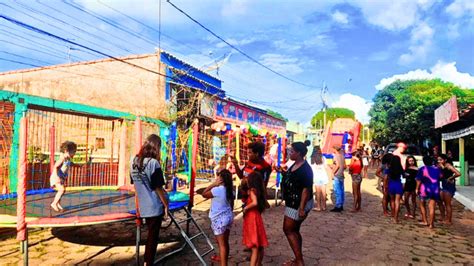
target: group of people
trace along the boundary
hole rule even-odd
[[[435,157],[429,156],[423,156],[423,162],[424,166],[418,168],[416,159],[412,156],[406,156],[403,154],[406,148],[405,143],[397,143],[397,149],[392,153],[388,153],[383,156],[381,165],[376,174],[381,180],[383,194],[382,207],[384,215],[388,216],[392,216],[395,223],[399,223],[400,204],[402,200],[406,208],[406,212],[405,217],[415,219],[417,205],[419,206],[421,215],[421,224],[428,226],[433,229],[435,218],[435,206],[439,206],[441,217],[441,222],[448,224],[452,224],[452,199],[456,190],[455,183],[455,179],[461,175],[459,171],[454,168],[447,155],[441,153]],[[427,211],[426,203],[429,206]],[[389,214],[389,205],[391,211]]]
[[[282,185],[283,197],[285,201],[285,208],[283,222],[283,231],[296,258],[288,261],[285,265],[303,265],[302,238],[300,231],[301,225],[314,206],[313,195],[313,170],[305,158],[307,151],[307,143],[298,142],[292,143],[288,151],[289,158],[293,164],[274,168],[264,160],[265,146],[262,142],[253,142],[248,145],[249,159],[242,168],[236,159],[230,156],[235,173],[241,181],[239,193],[242,201],[243,223],[243,237],[242,242],[245,249],[251,251],[250,260],[250,265],[262,265],[265,247],[269,246],[262,215],[265,209],[269,207],[266,197],[266,189],[272,169],[283,173]],[[233,220],[233,197],[231,197],[232,183],[223,180],[231,180],[232,173],[226,169],[221,169],[216,182],[210,185],[203,193],[204,198],[211,198],[211,207],[209,216],[211,221],[211,227],[219,245],[219,256],[215,255],[210,259],[223,265],[227,265],[229,250],[228,237]],[[224,189],[229,194],[223,194]]]
[[[289,260],[285,265],[304,265],[302,249],[302,236],[299,229],[311,210],[322,211],[326,210],[326,185],[332,175],[335,199],[334,208],[330,211],[339,212],[343,211],[344,199],[344,172],[347,167],[351,176],[354,196],[353,212],[359,211],[361,207],[360,185],[363,178],[364,157],[363,150],[355,152],[349,166],[345,164],[344,151],[341,146],[333,146],[333,164],[328,166],[319,147],[314,147],[309,162],[306,159],[309,143],[293,142],[288,149],[289,164],[277,167],[271,165],[264,160],[265,146],[261,141],[248,144],[248,160],[242,167],[234,157],[229,155],[230,163],[218,170],[216,180],[203,191],[202,197],[212,199],[209,215],[211,227],[219,247],[219,253],[210,258],[221,265],[227,265],[229,254],[229,237],[234,219],[234,205],[233,176],[237,176],[242,181],[238,193],[242,202],[241,209],[243,214],[242,243],[245,249],[251,252],[249,265],[261,265],[265,249],[269,243],[262,214],[269,206],[266,195],[266,190],[270,176],[273,170],[281,172],[283,177],[281,183],[282,194],[285,204],[283,219],[283,232],[294,254],[294,259]],[[461,174],[447,161],[446,155],[439,155],[437,165],[433,165],[429,157],[424,158],[424,166],[418,169],[415,158],[403,154],[405,146],[400,144],[395,152],[383,156],[381,166],[377,173],[383,182],[383,205],[384,214],[389,215],[398,223],[398,215],[402,197],[407,210],[406,217],[415,218],[416,198],[418,198],[423,224],[434,227],[434,209],[437,202],[445,223],[452,223],[452,214],[451,199],[455,192],[454,180]],[[155,135],[150,135],[131,164],[131,177],[138,195],[140,216],[146,219],[148,235],[145,251],[145,264],[153,264],[162,220],[168,211],[168,203],[164,187],[165,183],[160,164],[160,156],[161,139]],[[391,214],[387,213],[389,201]],[[424,204],[428,202],[428,212]]]

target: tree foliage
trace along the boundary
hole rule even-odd
[[[355,119],[355,112],[349,109],[345,108],[334,107],[336,108],[328,108],[326,111],[326,122],[333,121],[338,118],[350,118]],[[324,118],[324,112],[322,111],[317,112],[312,118],[311,123],[313,127],[319,127],[323,124]]]
[[[434,140],[439,139],[439,132],[434,129],[434,111],[441,105],[454,95],[457,96],[459,109],[466,108],[468,103],[474,101],[474,91],[460,88],[451,83],[445,82],[438,79],[432,80],[423,80],[397,81],[387,86],[376,94],[373,100],[374,103],[369,112],[371,118],[370,123],[370,127],[374,129],[373,139],[380,144],[385,145],[391,142],[402,141],[419,144],[426,139]]]
[[[287,122],[288,122],[288,119],[286,118],[281,114],[277,112],[270,109],[266,109],[267,114],[279,119],[281,119]]]

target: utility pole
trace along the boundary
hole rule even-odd
[[[321,89],[321,98],[323,106],[323,131],[326,125],[326,123],[327,117],[326,119],[327,107],[327,94],[328,90],[327,86],[326,86],[324,81],[323,80],[323,85]]]

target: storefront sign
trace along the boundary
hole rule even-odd
[[[457,101],[456,96],[454,96],[451,98],[441,106],[435,110],[435,128],[439,128],[443,126],[459,120],[458,110],[457,105]]]
[[[250,124],[266,130],[282,133],[286,132],[286,122],[282,120],[273,117],[255,109],[250,108],[238,103],[218,98],[205,97],[201,102],[201,114],[214,119],[215,120],[240,125],[245,125]],[[209,116],[210,112],[210,108],[213,108],[213,116]]]

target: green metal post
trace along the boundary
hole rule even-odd
[[[465,170],[465,143],[464,138],[459,138],[459,160],[461,176],[460,179],[460,185],[463,186],[465,185],[465,177],[466,179]]]
[[[10,182],[9,187],[9,192],[17,192],[18,176],[18,168],[19,152],[20,130],[20,120],[22,117],[24,112],[26,112],[27,108],[26,104],[15,101],[15,105],[14,120],[13,130],[12,143],[10,153],[9,178]]]
[[[191,177],[192,171],[191,172],[192,166],[192,153],[193,147],[192,149],[193,139],[193,135],[190,131],[189,133],[188,142],[188,152],[187,156],[188,168],[187,177],[188,175],[188,179],[187,181],[189,185],[191,181]]]

